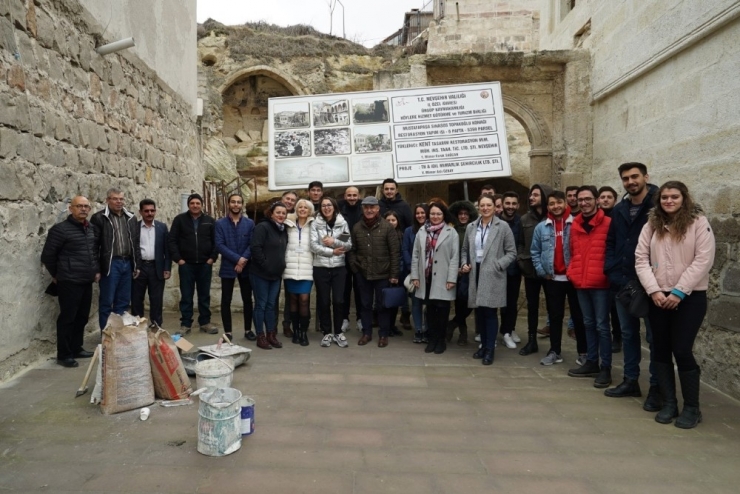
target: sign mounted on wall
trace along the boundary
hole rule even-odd
[[[433,181],[504,177],[511,175],[500,83],[499,82],[367,92],[342,93],[268,99],[268,119],[270,132],[268,177],[270,190],[282,190],[305,186],[312,180],[321,180],[326,188],[353,185],[376,185],[386,178],[394,178],[400,183],[416,183]]]

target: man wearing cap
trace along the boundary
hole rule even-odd
[[[211,323],[210,298],[210,290],[212,275],[212,266],[218,256],[215,240],[215,222],[213,218],[202,211],[203,201],[199,194],[193,193],[187,199],[188,211],[178,215],[174,218],[168,237],[168,242],[171,259],[178,264],[181,298],[179,306],[181,317],[180,334],[188,334],[191,330],[194,312],[193,297],[197,288],[200,331],[216,335],[220,330]]]
[[[378,307],[379,337],[378,346],[382,348],[388,346],[388,337],[391,328],[390,311],[380,304],[382,290],[393,284],[397,284],[400,270],[400,248],[398,236],[395,230],[387,221],[380,217],[380,205],[376,197],[367,197],[362,200],[363,217],[351,230],[352,250],[348,253],[350,270],[356,275],[356,281],[361,300],[361,317],[363,334],[358,343],[361,347],[372,341],[372,317],[373,304],[375,300]]]

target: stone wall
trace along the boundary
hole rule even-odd
[[[95,210],[102,206],[107,188],[117,186],[124,190],[128,204],[137,211],[139,200],[150,196],[159,202],[159,218],[168,223],[180,209],[180,193],[201,189],[203,171],[199,154],[198,128],[192,114],[192,106],[158,78],[154,70],[140,60],[134,49],[103,57],[95,53],[96,38],[103,32],[103,26],[74,0],[0,1],[0,183],[0,270],[0,312],[3,316],[3,330],[0,334],[0,379],[5,379],[30,363],[55,354],[55,321],[58,310],[56,300],[42,293],[51,279],[39,263],[39,256],[49,228],[66,216],[66,201],[78,193],[88,196]],[[88,329],[97,331],[97,316],[94,309]]]

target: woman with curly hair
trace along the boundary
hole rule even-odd
[[[707,290],[715,253],[715,239],[710,225],[701,208],[695,204],[685,184],[678,181],[669,181],[662,185],[655,196],[656,206],[649,214],[648,221],[642,230],[636,251],[636,270],[641,283],[652,300],[649,316],[653,334],[653,361],[664,403],[654,420],[667,425],[676,417],[675,427],[687,429],[695,427],[703,419],[699,407],[700,369],[693,355],[693,345],[707,310]],[[676,362],[684,403],[683,410],[678,414],[673,357]]]

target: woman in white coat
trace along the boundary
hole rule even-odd
[[[310,319],[309,304],[309,298],[313,283],[313,254],[310,248],[310,225],[313,220],[314,210],[312,203],[302,198],[296,203],[294,215],[289,215],[285,222],[288,233],[288,244],[286,252],[286,266],[283,276],[289,298],[290,316],[294,331],[292,343],[308,346],[307,332]]]
[[[346,275],[345,260],[345,253],[351,249],[349,227],[347,223],[339,212],[337,202],[332,198],[324,196],[319,202],[320,210],[311,225],[310,236],[310,244],[311,250],[314,255],[313,264],[313,278],[316,285],[317,301],[320,328],[324,336],[321,342],[321,347],[329,347],[334,341],[341,349],[348,346],[347,340],[341,329],[343,320],[343,300]]]
[[[495,342],[498,329],[497,309],[506,306],[507,302],[506,298],[507,268],[516,259],[516,249],[514,237],[510,227],[494,215],[494,197],[486,194],[478,199],[480,217],[467,226],[461,254],[461,272],[470,273],[469,300],[469,307],[474,308],[476,329],[481,337],[481,347],[472,357],[481,360],[484,366],[493,364]]]
[[[411,280],[416,288],[415,296],[425,301],[427,308],[428,342],[424,352],[440,354],[446,350],[446,328],[450,310],[450,302],[455,299],[456,293],[455,287],[457,282],[459,261],[459,236],[451,224],[452,218],[445,205],[433,201],[429,206],[429,222],[417,232],[412,253],[411,268]]]

